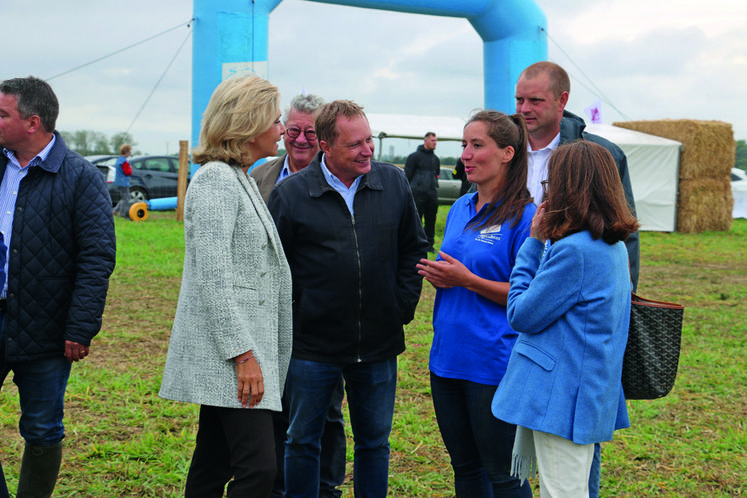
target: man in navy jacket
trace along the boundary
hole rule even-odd
[[[340,100],[324,105],[314,123],[321,151],[308,167],[278,183],[270,193],[269,208],[278,230],[293,276],[293,349],[285,391],[289,406],[290,427],[287,434],[285,458],[286,497],[319,497],[320,443],[330,402],[343,375],[355,442],[354,470],[355,496],[386,497],[388,488],[389,436],[392,427],[397,373],[397,356],[405,350],[404,325],[413,319],[423,283],[415,264],[426,256],[427,243],[405,175],[394,165],[372,161],[374,148],[370,127],[362,108],[351,101]]]
[[[57,98],[49,85],[40,79],[30,77],[11,79],[0,83],[0,264],[0,385],[12,369],[22,408],[19,428],[25,444],[16,497],[51,496],[56,482],[62,455],[64,395],[72,363],[88,356],[91,340],[100,330],[109,279],[115,265],[116,248],[111,200],[102,174],[78,154],[69,150],[60,134],[54,131],[59,108]]]
[[[520,74],[516,88],[516,112],[523,115],[527,124],[529,151],[527,186],[538,206],[542,200],[542,181],[547,180],[547,168],[550,156],[559,145],[580,140],[584,140],[596,143],[606,148],[611,154],[616,164],[627,202],[632,214],[636,215],[634,198],[625,154],[618,146],[599,136],[584,131],[586,125],[581,118],[565,110],[570,95],[570,79],[567,73],[560,65],[547,61],[540,61],[529,66]],[[640,253],[638,232],[633,232],[625,242],[629,263],[633,290],[637,288]],[[601,475],[601,448],[597,443],[589,482],[590,498],[598,498]]]

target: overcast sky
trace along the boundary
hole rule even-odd
[[[179,140],[191,138],[191,38],[186,24],[192,16],[192,0],[131,0],[125,3],[106,0],[38,0],[33,3],[9,0],[0,0],[3,38],[0,80],[30,74],[50,80],[62,105],[57,129],[65,131],[88,129],[111,134],[125,130],[134,122],[130,131],[142,153],[177,153]],[[674,118],[720,120],[733,124],[735,139],[747,139],[747,1],[737,0],[537,0],[548,18],[549,58],[565,67],[573,77],[569,110],[581,115],[602,93],[620,113],[605,103],[602,108],[604,122]],[[296,0],[284,0],[270,16],[269,79],[280,88],[283,108],[302,89],[328,99],[349,98],[363,105],[367,112],[465,117],[483,105],[482,41],[467,20],[363,9]],[[54,77],[182,24],[173,31],[87,67]]]

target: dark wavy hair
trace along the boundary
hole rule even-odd
[[[622,184],[613,158],[607,149],[597,144],[583,140],[558,147],[551,157],[548,168],[548,192],[545,198],[546,204],[546,213],[540,228],[542,235],[554,242],[567,236],[587,229],[595,240],[601,238],[610,245],[624,240],[639,227],[638,221],[631,213],[626,201]]]
[[[474,114],[468,121],[465,126],[477,121],[485,123],[488,135],[501,149],[510,146],[514,149],[513,158],[508,162],[503,181],[493,198],[488,201],[489,208],[484,210],[482,215],[466,227],[476,230],[510,221],[513,228],[520,222],[526,204],[532,203],[532,199],[527,187],[528,152],[526,123],[524,117],[519,114],[509,115],[493,110],[481,110]]]

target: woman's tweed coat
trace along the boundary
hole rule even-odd
[[[168,352],[160,396],[169,399],[213,406],[241,408],[237,395],[238,388],[233,358],[249,350],[253,351],[262,370],[265,392],[263,399],[255,408],[280,411],[282,393],[290,357],[292,341],[291,274],[272,219],[253,180],[240,169],[218,162],[211,162],[201,166],[190,182],[185,203],[185,254],[182,284]]]

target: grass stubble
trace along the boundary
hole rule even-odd
[[[678,378],[672,393],[660,400],[627,402],[633,427],[616,433],[614,441],[603,444],[602,497],[730,497],[747,495],[747,344],[747,220],[735,220],[732,231],[692,234],[643,232],[641,236],[642,265],[638,292],[645,297],[682,303],[686,308]],[[74,366],[66,396],[66,448],[55,497],[181,497],[194,442],[198,407],[159,399],[158,392],[180,285],[183,254],[183,228],[172,212],[150,213],[149,220],[137,224],[117,219],[118,261],[111,282],[102,330],[93,343],[89,359]],[[433,414],[428,375],[428,357],[432,338],[431,315],[435,291],[426,282],[414,321],[405,328],[409,348],[399,358],[399,382],[391,442],[390,497],[453,497],[452,471]],[[23,443],[16,429],[19,415],[17,393],[9,375],[0,394],[0,456],[11,491],[15,491]],[[349,433],[347,477],[342,496],[352,497],[352,439]],[[436,234],[441,235],[448,206],[440,208]]]

